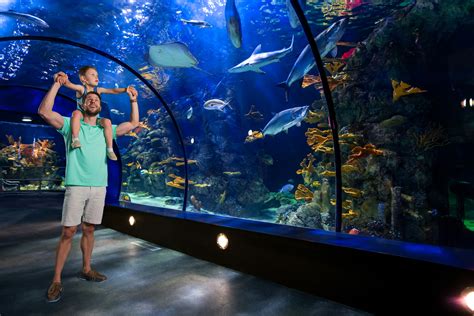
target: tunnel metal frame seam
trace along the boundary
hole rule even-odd
[[[333,141],[334,154],[336,175],[335,179],[336,195],[335,230],[337,232],[341,232],[342,224],[342,178],[341,165],[342,165],[340,148],[335,108],[327,77],[325,71],[321,56],[307,19],[298,1],[299,0],[291,0],[291,4],[297,15],[310,46],[319,72],[327,105],[331,130]]]
[[[99,49],[80,43],[57,37],[29,35],[24,35],[22,36],[14,36],[0,37],[0,42],[21,41],[37,41],[57,43],[81,48],[99,55],[113,61],[126,69],[130,72],[149,88],[160,101],[165,108],[172,121],[178,135],[178,136],[183,154],[185,174],[185,183],[183,207],[182,211],[186,212],[188,190],[189,186],[188,175],[188,164],[185,146],[180,128],[168,105],[164,99],[153,86],[129,65],[115,57]]]

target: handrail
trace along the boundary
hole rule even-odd
[[[160,101],[165,108],[172,121],[178,135],[178,136],[183,154],[185,174],[185,183],[183,208],[183,212],[186,212],[188,189],[189,185],[188,180],[188,162],[183,137],[176,120],[166,102],[153,86],[137,72],[127,64],[113,56],[96,48],[80,43],[61,38],[56,37],[44,36],[25,35],[19,36],[0,37],[0,42],[28,40],[37,41],[42,41],[51,42],[68,45],[81,48],[95,53],[115,62],[126,69],[130,72],[147,86]]]
[[[342,222],[342,188],[341,157],[338,133],[338,125],[337,125],[335,108],[324,67],[316,42],[310,28],[309,24],[299,3],[298,0],[291,0],[291,3],[297,15],[302,26],[310,46],[319,71],[325,97],[328,109],[330,127],[332,132],[336,174],[335,180],[336,190],[336,201],[335,224],[335,232],[341,232]]]

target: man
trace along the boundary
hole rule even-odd
[[[62,232],[56,252],[55,270],[53,280],[47,291],[47,302],[56,302],[60,300],[63,289],[61,282],[61,274],[71,247],[72,239],[80,223],[82,229],[81,248],[83,256],[83,267],[79,277],[88,281],[101,282],[107,280],[106,276],[96,271],[91,268],[91,257],[94,244],[94,235],[95,225],[101,224],[103,212],[107,182],[107,162],[105,149],[105,138],[101,127],[98,123],[98,115],[101,109],[101,102],[100,95],[93,91],[86,94],[83,102],[84,112],[79,135],[81,142],[88,145],[71,151],[71,137],[70,118],[62,116],[58,113],[53,111],[54,100],[61,86],[67,83],[68,79],[66,75],[56,75],[53,84],[39,106],[38,113],[47,123],[58,130],[64,137],[66,145],[66,189],[63,207],[62,222]],[[117,126],[113,125],[113,136],[122,136],[137,127],[139,122],[139,116],[137,99],[138,93],[132,86],[126,89],[130,98],[131,108],[130,120]]]

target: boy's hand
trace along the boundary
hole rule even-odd
[[[130,99],[130,101],[137,101],[138,93],[136,89],[132,86],[128,86],[127,89],[127,94],[129,95]]]
[[[54,82],[57,82],[63,85],[68,82],[68,75],[63,72],[59,72],[55,74],[54,75]]]

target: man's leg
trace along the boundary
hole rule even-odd
[[[87,223],[82,223],[82,229],[81,248],[83,255],[83,271],[84,273],[88,273],[91,269],[91,260],[92,252],[94,245],[94,237],[95,225]]]
[[[61,282],[61,274],[65,263],[71,248],[72,239],[77,230],[77,226],[69,227],[63,226],[62,232],[56,252],[55,273],[54,272],[53,282]]]
[[[60,300],[63,289],[61,282],[61,276],[63,268],[71,248],[72,239],[77,230],[77,226],[63,226],[62,232],[57,248],[56,252],[55,269],[53,280],[47,291],[47,302],[56,302]]]
[[[106,187],[90,187],[90,195],[85,207],[82,226],[81,249],[83,253],[83,268],[80,277],[88,281],[100,282],[105,281],[107,277],[91,268],[91,258],[95,240],[94,236],[95,226],[101,223],[102,219],[106,192]]]

